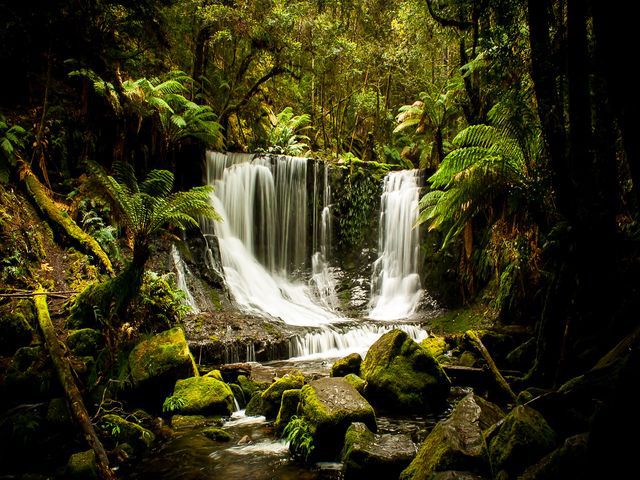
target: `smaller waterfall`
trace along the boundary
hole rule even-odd
[[[418,229],[415,225],[418,217],[419,187],[417,170],[390,172],[384,179],[384,189],[381,199],[381,207],[379,235],[379,257],[374,264],[372,283],[372,294],[369,317],[378,320],[393,320],[405,318],[414,313],[422,294],[418,272],[419,242]]]
[[[330,268],[328,259],[330,254],[332,233],[330,203],[331,203],[331,190],[328,175],[328,168],[326,164],[322,163],[323,172],[323,182],[322,207],[319,225],[316,219],[315,207],[318,194],[318,183],[320,162],[316,162],[314,166],[314,250],[312,258],[312,276],[310,282],[314,289],[314,291],[324,306],[331,310],[335,310],[338,306],[338,299],[336,293],[336,281]]]
[[[200,311],[190,290],[187,283],[187,275],[191,276],[191,273],[181,256],[176,247],[172,244],[171,250],[171,254],[176,272],[176,283],[178,288],[184,292],[185,296],[185,302],[190,308],[192,313],[199,313]]]
[[[414,325],[368,325],[340,330],[331,328],[326,328],[318,332],[312,332],[302,336],[296,335],[290,339],[289,356],[295,359],[337,358],[353,353],[359,353],[364,357],[366,352],[380,336],[394,329],[400,329],[406,332],[414,341],[419,342],[428,337],[428,332],[420,326]]]

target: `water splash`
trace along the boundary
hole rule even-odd
[[[374,264],[372,280],[372,295],[370,306],[369,317],[378,320],[395,320],[409,317],[416,309],[423,292],[421,288],[418,272],[419,236],[418,227],[414,227],[418,217],[419,187],[417,170],[390,172],[384,179],[384,189],[381,199],[381,207],[379,237],[379,257]]]
[[[175,245],[172,245],[171,250],[171,254],[176,272],[176,283],[178,288],[184,292],[185,296],[185,302],[190,308],[192,313],[199,313],[200,311],[187,283],[187,276],[193,276],[181,256]]]

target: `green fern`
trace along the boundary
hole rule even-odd
[[[5,117],[0,114],[0,182],[5,183],[8,179],[10,169],[15,166],[17,156],[20,150],[26,146],[28,132],[18,125],[11,125],[6,121]]]
[[[270,153],[283,154],[297,156],[301,155],[309,149],[309,137],[300,133],[309,127],[310,119],[309,114],[295,115],[291,107],[287,107],[276,115],[269,111],[269,123],[267,127],[267,140],[268,146],[266,151]]]
[[[305,419],[297,416],[293,416],[284,428],[283,433],[284,438],[289,442],[291,451],[294,457],[303,459],[307,462],[315,447],[309,423]]]
[[[179,410],[183,408],[187,404],[184,398],[173,396],[168,396],[163,403],[163,412],[171,412]]]

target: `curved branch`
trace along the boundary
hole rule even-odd
[[[428,10],[432,18],[438,23],[442,26],[447,27],[452,27],[457,28],[461,30],[467,30],[473,27],[473,23],[468,21],[448,19],[435,12],[433,5],[433,0],[426,0]]]

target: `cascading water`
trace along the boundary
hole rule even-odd
[[[393,320],[405,318],[414,313],[422,295],[420,280],[418,273],[419,241],[418,228],[414,226],[418,217],[419,188],[418,181],[418,170],[391,172],[385,177],[383,194],[381,198],[381,207],[379,237],[379,257],[374,264],[372,279],[372,296],[370,306],[369,317],[378,320]]]
[[[172,245],[171,250],[171,254],[176,272],[176,283],[178,288],[184,292],[185,296],[185,302],[190,308],[192,313],[199,313],[200,311],[190,290],[187,281],[187,275],[192,275],[174,244]]]
[[[335,310],[338,306],[338,301],[336,293],[336,282],[332,272],[328,261],[331,247],[331,214],[330,210],[331,196],[331,192],[328,175],[328,169],[326,165],[316,161],[314,165],[314,220],[313,224],[314,228],[314,253],[312,257],[312,272],[311,283],[317,296],[325,307],[331,310]],[[319,225],[316,219],[316,211],[315,207],[319,189],[318,185],[319,173],[319,168],[323,169],[322,207]]]
[[[336,315],[317,303],[309,287],[290,278],[292,272],[305,266],[307,246],[307,159],[287,156],[255,156],[243,154],[226,154],[207,152],[207,183],[215,188],[212,198],[213,206],[222,218],[221,222],[206,222],[204,228],[208,234],[216,233],[218,239],[222,264],[228,288],[238,306],[247,313],[279,318],[289,324],[310,326],[326,324],[338,319]]]

